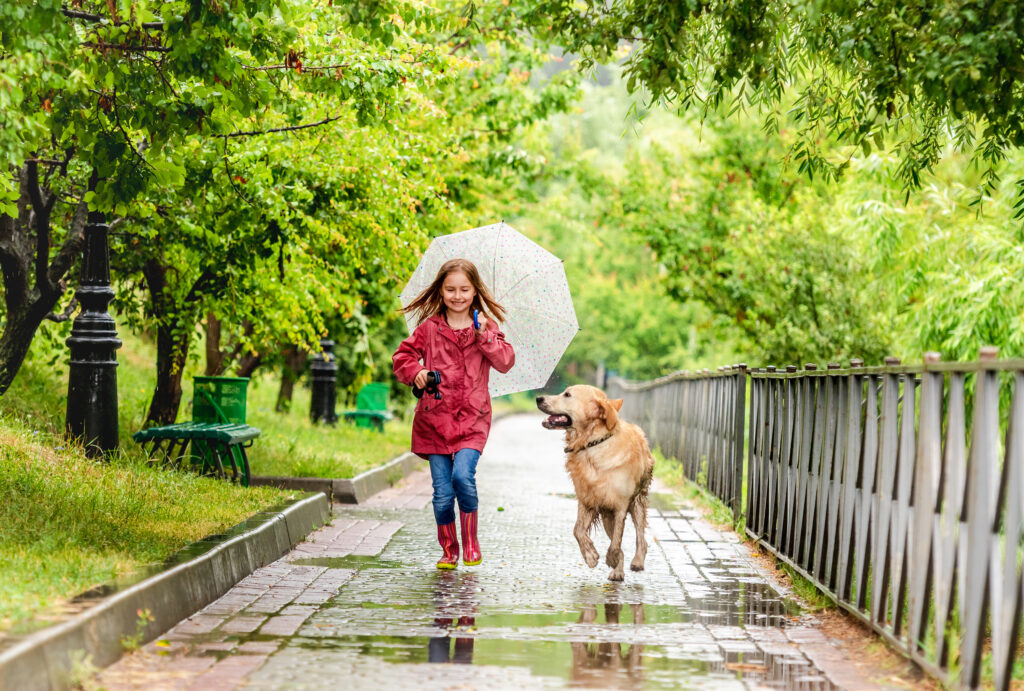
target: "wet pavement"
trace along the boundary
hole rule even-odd
[[[607,582],[607,567],[586,568],[572,534],[577,508],[563,465],[562,435],[541,429],[539,416],[523,415],[497,422],[478,470],[482,565],[445,573],[433,567],[440,553],[430,510],[429,474],[420,471],[360,507],[336,506],[335,520],[281,560],[257,571],[224,596],[159,639],[104,671],[97,682],[106,689],[145,688],[215,689],[396,688],[643,688],[746,689],[751,688],[876,689],[850,661],[854,655],[817,631],[814,619],[778,591],[756,567],[735,534],[718,532],[668,495],[655,495],[649,517],[647,570],[627,573],[624,583]],[[632,527],[622,541],[628,561],[632,556]],[[604,534],[594,537],[599,551],[608,547]]]

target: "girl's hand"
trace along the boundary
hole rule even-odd
[[[416,376],[414,382],[415,387],[421,389],[425,389],[427,384],[428,376],[428,369],[422,369]]]
[[[479,327],[477,330],[478,333],[484,333],[486,330],[488,322],[487,318],[482,313],[478,315]]]

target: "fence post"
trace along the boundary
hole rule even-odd
[[[734,366],[735,405],[734,410],[734,428],[732,456],[733,466],[731,506],[734,523],[739,520],[742,512],[742,493],[745,427],[746,391],[746,377],[747,373],[745,362]]]

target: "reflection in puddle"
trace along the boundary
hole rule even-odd
[[[375,556],[355,555],[349,555],[344,557],[320,557],[292,559],[290,563],[296,566],[318,566],[337,569],[358,569],[370,567],[377,569],[399,569],[408,568],[408,565],[398,561],[383,560]]]
[[[642,655],[644,648],[642,643],[628,644],[624,653],[622,642],[607,642],[589,643],[582,641],[572,641],[570,645],[572,654],[571,681],[580,685],[606,687],[616,685],[625,679],[638,684],[642,679]],[[618,625],[622,605],[608,603],[604,605],[605,623],[609,625]],[[597,607],[592,605],[584,608],[580,615],[578,624],[593,625],[597,618]],[[644,606],[634,604],[629,606],[629,610],[632,614],[632,624],[637,625],[645,623]]]
[[[488,594],[476,572],[437,572],[420,575],[429,584],[427,596],[400,603],[352,604],[337,600],[319,621],[304,628],[290,646],[294,655],[312,655],[324,661],[354,655],[361,669],[375,659],[392,665],[455,664],[517,669],[535,678],[559,679],[574,686],[601,688],[742,687],[751,683],[778,688],[832,689],[832,685],[795,647],[776,645],[777,655],[752,643],[761,622],[785,623],[799,609],[762,583],[731,584],[731,597],[711,595],[688,606],[645,604],[643,586],[584,586],[575,588],[575,608],[559,608],[549,603],[483,604]]]
[[[480,636],[471,632],[467,622],[456,622],[452,628],[441,629],[446,634],[429,637],[344,636],[339,638],[296,640],[295,656],[307,651],[329,664],[334,656],[377,659],[392,664],[442,663],[524,668],[533,677],[561,678],[575,685],[599,688],[619,688],[645,686],[651,688],[677,688],[705,684],[714,689],[729,681],[779,688],[828,690],[836,688],[799,653],[776,655],[753,649],[743,652],[724,650],[712,641],[700,643],[652,644],[640,640],[632,642],[580,639],[561,642],[546,640],[510,640]]]

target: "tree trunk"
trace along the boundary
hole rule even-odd
[[[164,292],[167,284],[168,267],[156,259],[149,259],[142,269],[150,295],[151,311],[157,321],[157,380],[146,421],[146,426],[173,424],[176,420],[182,396],[181,381],[190,343],[191,330],[183,328],[175,328],[175,323],[167,323],[168,313]]]
[[[157,379],[146,422],[146,426],[172,424],[176,421],[181,402],[182,392],[181,382],[189,348],[189,335],[187,331],[179,330],[176,336],[174,329],[160,324],[157,329]]]
[[[291,344],[283,350],[284,361],[282,371],[280,388],[275,408],[276,412],[286,412],[290,410],[295,384],[299,379],[307,357],[304,350]]]
[[[17,171],[20,192],[17,218],[0,213],[0,270],[2,274],[5,308],[3,332],[0,336],[0,396],[6,392],[23,363],[32,341],[42,322],[54,310],[64,290],[64,277],[81,251],[84,241],[83,230],[87,220],[87,206],[84,201],[84,191],[70,219],[70,227],[63,243],[50,261],[51,249],[50,234],[51,214],[58,196],[40,183],[37,163],[29,163]]]
[[[206,341],[205,345],[206,353],[206,361],[205,376],[219,376],[223,374],[225,370],[225,361],[224,354],[221,350],[221,322],[212,312],[207,314],[206,335]]]
[[[242,377],[251,377],[254,372],[262,362],[262,356],[254,353],[248,353],[240,359],[237,369],[237,376]]]
[[[55,305],[59,297],[59,293],[50,301],[37,300],[33,306],[14,314],[8,313],[5,320],[3,332],[0,336],[0,397],[6,392],[23,363],[28,352],[32,341],[42,321]]]

